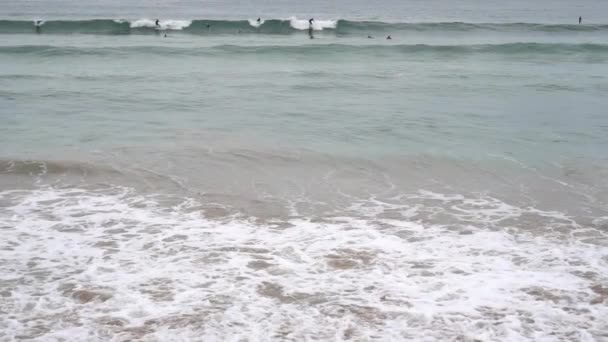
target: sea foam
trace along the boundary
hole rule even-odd
[[[250,26],[257,28],[261,27],[265,22],[265,20],[261,19],[258,23],[257,19],[248,19]]]
[[[334,20],[318,20],[314,19],[312,25],[314,30],[320,31],[327,28],[330,29],[335,29],[338,21]],[[290,17],[290,26],[295,29],[300,30],[305,30],[309,29],[310,23],[309,25],[309,20],[302,20],[295,17]]]
[[[608,256],[604,247],[574,239],[534,235],[521,231],[490,229],[498,217],[516,218],[528,215],[562,218],[554,213],[515,207],[491,198],[477,198],[421,192],[408,195],[410,201],[425,201],[426,206],[391,204],[372,199],[358,202],[339,216],[318,220],[295,218],[283,223],[255,223],[246,219],[230,218],[215,221],[207,219],[196,200],[166,196],[143,196],[128,188],[113,187],[97,189],[45,189],[0,192],[0,225],[3,231],[1,249],[2,337],[32,336],[45,341],[68,336],[78,340],[98,341],[114,339],[180,340],[198,338],[206,340],[244,339],[255,336],[258,341],[269,341],[286,334],[295,339],[315,338],[337,340],[375,338],[385,340],[422,339],[436,341],[449,339],[505,341],[571,339],[590,341],[606,330],[607,305],[603,305],[601,281],[608,272]],[[444,207],[464,217],[459,225],[422,224],[415,219],[424,209],[438,212]],[[386,212],[392,212],[392,218],[382,218]]]
[[[188,20],[159,20],[159,29],[164,30],[181,30],[191,25],[192,21]],[[140,19],[134,21],[130,23],[130,27],[133,28],[152,27],[156,27],[156,20],[146,19]]]

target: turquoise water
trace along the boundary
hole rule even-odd
[[[0,288],[0,340],[182,341],[357,340],[600,341],[606,337],[608,270],[608,57],[606,3],[598,1],[480,1],[359,3],[350,1],[274,2],[26,1],[4,3],[0,19]]]
[[[507,33],[496,42],[487,36],[477,37],[465,45],[454,40],[465,40],[466,32],[451,40],[434,36],[432,45],[421,37],[395,38],[389,41],[323,33],[312,42],[303,34],[270,36],[254,34],[201,37],[171,32],[168,38],[151,35],[101,36],[79,35],[8,35],[0,48],[2,63],[3,107],[8,109],[2,129],[4,154],[18,147],[33,149],[76,145],[85,149],[175,141],[175,134],[215,132],[250,136],[254,144],[258,137],[267,142],[341,153],[428,153],[472,157],[488,154],[509,154],[529,160],[584,156],[604,158],[607,147],[606,121],[604,114],[608,50],[593,34],[582,42],[574,42],[581,33],[577,31],[574,38],[565,33],[553,33],[542,41],[524,41]],[[553,35],[566,35],[563,42]]]

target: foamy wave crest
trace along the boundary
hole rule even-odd
[[[164,30],[181,30],[191,25],[192,21],[188,20],[159,20],[159,29]],[[153,28],[157,27],[156,24],[156,20],[146,19],[140,19],[134,21],[130,23],[130,28],[141,28],[146,27]]]
[[[192,34],[229,34],[252,33],[275,34],[289,34],[299,31],[307,30],[309,26],[308,19],[299,19],[295,17],[285,19],[272,19],[268,18],[258,23],[256,19],[240,20],[197,19],[189,20],[161,20],[159,29],[155,24],[156,20],[147,18],[135,20],[92,19],[72,20],[41,20],[6,20],[0,19],[0,33],[85,33],[108,34],[144,34],[152,29],[178,30]],[[370,34],[417,34],[421,32],[434,32],[443,34],[475,32],[512,33],[543,32],[549,34],[558,34],[604,32],[608,31],[608,25],[604,24],[590,25],[550,24],[530,23],[486,23],[442,22],[412,23],[336,20],[314,20],[313,29],[318,31],[325,30],[341,35],[349,35],[366,36]]]
[[[336,29],[338,21],[336,20],[318,20],[314,19],[313,22],[313,30],[320,31],[324,29]],[[292,17],[288,20],[290,20],[290,26],[295,29],[300,30],[307,30],[309,27],[309,21],[305,20],[297,19],[296,17]]]
[[[258,28],[262,26],[265,22],[265,20],[261,19],[258,23],[257,19],[248,19],[249,25],[255,28]]]

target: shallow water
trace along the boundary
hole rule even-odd
[[[606,117],[608,81],[607,23],[597,16],[607,4],[596,1],[482,2],[458,1],[430,7],[426,2],[385,2],[383,6],[352,2],[189,2],[153,3],[137,1],[63,2],[27,0],[5,4],[0,19],[0,257],[0,340],[50,341],[312,340],[597,341],[608,339],[608,153],[608,121]],[[312,40],[308,35],[308,17],[316,17]]]

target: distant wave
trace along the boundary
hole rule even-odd
[[[547,55],[566,56],[574,54],[589,55],[601,57],[608,55],[608,44],[555,44],[533,43],[511,43],[507,44],[453,45],[431,45],[421,44],[409,45],[405,44],[395,45],[381,45],[377,44],[367,45],[319,44],[288,46],[278,46],[272,45],[260,46],[221,45],[209,47],[194,47],[142,46],[114,47],[97,47],[93,48],[38,45],[0,46],[0,54],[55,56],[74,55],[103,55],[126,54],[152,54],[177,56],[184,55],[219,55],[217,56],[252,54],[279,55],[305,55],[312,56],[316,55],[347,54],[369,54],[375,56],[379,54],[431,54],[435,57],[480,54],[515,55]]]
[[[56,33],[61,34],[72,33],[95,34],[137,34],[154,33],[160,31],[176,31],[193,34],[225,34],[248,33],[279,34],[289,34],[309,29],[308,20],[293,17],[288,19],[261,19],[259,24],[256,19],[238,20],[160,20],[158,27],[153,19],[121,20],[103,19],[81,20],[36,20],[32,21],[14,20],[0,20],[0,34],[15,33]],[[602,31],[608,33],[608,24],[594,25],[519,23],[476,23],[454,22],[419,23],[392,23],[372,21],[328,20],[314,20],[313,29],[317,31],[325,31],[340,35],[369,35],[402,32],[473,32],[477,31],[506,32],[585,32]]]
[[[125,23],[129,23],[129,28],[135,29],[140,28],[150,28],[164,30],[181,30],[188,27],[192,24],[192,21],[186,20],[167,20],[159,21],[158,28],[155,20],[147,19],[141,19],[130,22],[118,20],[114,22],[121,24]]]

